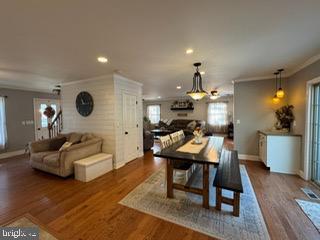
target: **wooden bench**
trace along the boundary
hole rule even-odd
[[[216,188],[216,209],[221,211],[221,204],[224,203],[233,206],[233,215],[238,217],[240,210],[240,193],[243,193],[243,188],[241,179],[239,162],[238,155],[237,151],[223,150],[221,154],[219,165],[216,174],[213,184]],[[224,197],[222,194],[222,189],[226,189],[232,191],[233,191],[233,198]]]

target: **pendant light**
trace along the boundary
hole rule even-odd
[[[217,90],[213,90],[212,92],[211,90],[211,94],[210,98],[211,100],[215,100],[219,98],[221,96],[219,95]]]
[[[202,85],[202,79],[201,75],[199,71],[199,66],[201,66],[201,64],[199,61],[198,63],[194,63],[194,65],[196,68],[196,72],[194,73],[193,82],[193,86],[191,90],[186,93],[195,100],[199,100],[203,98],[203,97],[207,95],[207,92],[203,90]]]
[[[285,94],[282,88],[281,89],[281,84],[282,80],[281,73],[285,70],[283,69],[279,69],[278,71],[280,75],[279,78],[279,88],[276,93],[277,97],[279,98],[283,98]]]
[[[275,72],[274,75],[275,75],[276,85],[276,91],[275,95],[274,95],[272,100],[274,104],[278,104],[280,102],[280,98],[277,97],[277,89],[278,85],[277,87],[278,83],[277,85],[278,81],[278,76],[279,72]]]

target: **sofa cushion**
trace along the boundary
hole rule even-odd
[[[84,142],[90,140],[94,138],[94,135],[90,133],[86,133],[84,134],[83,134],[80,140],[82,142]]]
[[[55,167],[59,167],[59,159],[60,155],[58,151],[53,153],[52,153],[48,155],[44,156],[43,161],[43,163],[49,166]]]
[[[51,139],[50,144],[49,142],[50,147],[49,145],[50,150],[55,151],[59,150],[61,147],[66,141],[66,137],[57,137],[59,138],[55,138]]]
[[[80,133],[71,133],[69,137],[68,142],[72,142],[74,144],[80,143],[81,141],[82,134]]]
[[[53,153],[56,151],[46,151],[44,152],[32,153],[30,159],[32,161],[37,162],[41,162],[39,163],[43,162],[43,158],[48,155]]]

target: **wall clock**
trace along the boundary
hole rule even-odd
[[[92,113],[94,105],[93,99],[91,95],[88,92],[84,91],[78,94],[76,98],[76,107],[79,114],[85,117],[89,116]]]

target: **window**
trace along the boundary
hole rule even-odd
[[[147,115],[153,125],[154,124],[159,123],[160,119],[160,105],[149,105],[147,108]]]
[[[7,132],[6,123],[5,106],[5,97],[0,97],[0,149],[4,149],[6,145],[7,141]]]
[[[40,110],[39,110],[41,114],[41,127],[43,128],[47,128],[48,126],[48,120],[47,118],[43,113],[48,106],[47,104],[40,104]],[[56,104],[51,104],[51,107],[55,110],[55,114],[52,119],[54,119],[56,117],[57,113],[57,108]]]
[[[227,103],[223,102],[217,102],[213,103],[209,103],[208,108],[208,124],[212,126],[223,126],[227,125],[228,121]]]

